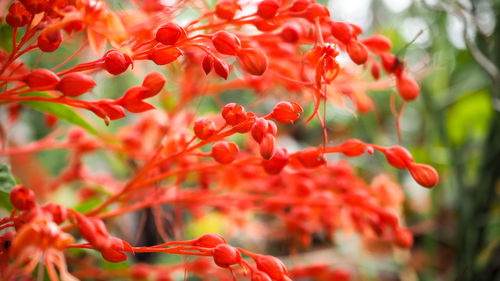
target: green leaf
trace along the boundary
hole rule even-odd
[[[453,145],[458,146],[462,145],[466,139],[475,140],[480,140],[485,137],[488,127],[489,122],[488,122],[492,115],[492,106],[489,94],[487,91],[479,91],[464,95],[451,107],[447,113],[446,119],[448,134]]]
[[[4,22],[0,27],[0,48],[8,52],[12,52],[12,40],[13,32],[12,27],[8,25]]]
[[[90,199],[85,201],[79,204],[74,207],[75,210],[81,213],[85,213],[96,207],[102,203],[102,199],[98,198],[92,198]]]
[[[92,134],[97,135],[98,133],[95,128],[91,125],[78,114],[74,110],[67,106],[62,104],[56,103],[37,101],[23,101],[22,103],[27,105],[31,107],[36,110],[46,113],[50,113],[67,122],[81,127],[85,129]],[[47,93],[41,92],[33,92],[22,95],[25,96],[32,96],[49,97],[53,97]]]
[[[12,177],[9,166],[5,164],[0,164],[0,207],[1,207],[9,211],[13,209],[13,207],[10,202],[9,196],[12,189],[16,184],[13,177]]]

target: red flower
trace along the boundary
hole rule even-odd
[[[274,108],[271,114],[272,117],[278,121],[278,122],[287,124],[292,123],[297,120],[300,115],[303,111],[302,107],[296,103],[294,102],[279,102]]]

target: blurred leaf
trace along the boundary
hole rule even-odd
[[[490,98],[487,90],[483,90],[465,95],[452,105],[447,114],[446,119],[448,134],[453,145],[460,146],[466,138],[482,139],[486,133],[492,113],[492,107]]]
[[[5,23],[3,23],[0,27],[0,48],[10,53],[12,50],[12,36],[13,34],[12,27],[8,25]]]
[[[186,231],[188,238],[193,239],[199,237],[204,234],[209,233],[223,233],[226,227],[227,223],[226,218],[222,215],[218,213],[210,213],[197,220],[192,221],[187,227]]]
[[[16,184],[8,166],[5,164],[0,164],[0,207],[10,211],[13,207],[10,202],[9,198],[10,192],[12,189]]]
[[[102,199],[94,197],[90,198],[90,199],[83,202],[79,204],[74,207],[75,210],[81,213],[85,213],[96,207],[100,204],[102,203]]]
[[[76,125],[85,129],[92,134],[97,135],[98,133],[95,128],[94,128],[85,120],[81,116],[68,106],[62,104],[46,102],[36,101],[26,101],[21,102],[39,111],[52,114],[65,121],[72,124]],[[25,94],[22,96],[30,96],[53,97],[46,93],[40,92],[34,92],[32,93]]]

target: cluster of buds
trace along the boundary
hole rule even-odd
[[[301,112],[303,112],[302,108],[295,102],[279,102],[268,116],[258,117],[254,112],[247,112],[243,106],[233,103],[228,104],[223,107],[221,114],[226,123],[222,129],[217,130],[213,121],[209,119],[203,118],[196,120],[194,124],[194,130],[196,137],[202,140],[209,140],[217,138],[217,132],[220,132],[226,126],[232,126],[232,131],[239,133],[249,133],[252,137],[259,145],[259,151],[264,161],[276,162],[280,162],[285,150],[277,147],[276,139],[277,135],[277,126],[275,122],[269,119],[273,118],[280,122],[285,124],[292,123],[297,120]],[[219,141],[212,146],[212,151],[210,155],[218,162],[222,164],[227,164],[233,162],[236,158],[234,154],[240,151],[238,147],[235,143],[224,141]],[[273,164],[269,164],[271,173],[277,173],[280,169]],[[279,154],[275,157],[277,150]]]

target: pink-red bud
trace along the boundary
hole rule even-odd
[[[205,234],[196,239],[192,246],[195,246],[207,248],[213,248],[219,245],[220,244],[225,244],[227,243],[225,239],[221,236],[217,234],[212,233],[206,234]]]
[[[229,72],[229,68],[228,64],[224,61],[218,58],[214,58],[213,66],[214,68],[215,73],[222,78],[226,80],[228,79]]]
[[[74,73],[70,73],[64,76],[63,76],[57,85],[57,89],[66,96],[72,97],[76,97],[85,93],[92,89],[96,84],[94,80],[90,77],[86,75],[81,73],[76,72]]]
[[[165,49],[161,50],[158,50],[154,51],[148,55],[148,58],[158,65],[165,65],[177,60],[178,57],[182,55],[182,53],[179,48],[174,47],[172,48]]]
[[[171,22],[163,24],[159,27],[156,33],[155,37],[156,41],[166,45],[172,45],[176,43],[180,38],[186,35],[185,31],[182,27],[175,23]]]
[[[12,3],[6,16],[5,19],[7,23],[8,24],[13,27],[20,27],[24,26],[28,23],[30,16],[30,14],[26,9],[22,3],[16,1],[16,2]]]
[[[227,244],[218,244],[212,251],[213,258],[215,263],[219,266],[225,268],[226,268],[232,265],[237,264],[241,262],[241,255],[239,251],[235,248]]]
[[[264,159],[268,160],[272,158],[274,156],[276,148],[276,137],[271,134],[266,134],[262,139],[259,144],[260,150],[259,149],[260,154]]]
[[[145,77],[143,81],[142,86],[148,89],[150,90],[144,98],[148,98],[154,96],[160,92],[163,88],[165,86],[166,80],[165,76],[160,72],[156,71],[150,73]]]
[[[408,74],[406,72],[402,72],[401,75],[397,76],[396,79],[396,83],[397,89],[400,95],[405,101],[409,101],[414,100],[419,96],[420,90],[420,89],[417,83],[414,79],[410,78]]]
[[[211,120],[207,118],[200,118],[194,122],[194,131],[197,138],[204,140],[210,138],[215,132],[216,130],[215,123]]]
[[[357,65],[363,64],[367,61],[368,57],[368,52],[366,48],[363,44],[356,40],[351,40],[347,45],[347,52],[354,63],[359,64]]]
[[[297,120],[300,115],[303,111],[302,107],[298,104],[294,102],[279,102],[274,108],[272,112],[272,117],[278,121],[278,122],[287,124],[292,123]]]
[[[348,23],[337,21],[338,22],[333,22],[331,25],[331,33],[336,39],[345,44],[348,44],[351,40],[353,36],[352,28]]]
[[[222,0],[217,2],[215,10],[215,14],[220,18],[222,19],[229,20],[233,19],[237,10],[240,10],[240,6],[238,5],[236,0]]]
[[[132,64],[132,59],[127,55],[120,51],[116,50],[109,50],[104,56],[104,69],[106,69],[109,73],[114,75],[118,75],[126,71],[128,67]]]
[[[299,161],[304,167],[309,168],[315,168],[323,165],[326,164],[326,160],[321,149],[313,147],[309,147],[300,152],[299,152],[297,157]]]
[[[257,15],[262,18],[265,19],[270,19],[274,17],[278,11],[278,10],[280,6],[279,2],[275,0],[263,0],[258,4],[257,11]]]
[[[244,70],[253,75],[259,76],[263,74],[267,70],[268,64],[267,57],[264,52],[259,49],[245,48],[238,52],[238,57],[241,64]]]
[[[59,77],[53,72],[47,69],[36,69],[31,72],[25,77],[25,81],[31,89],[32,88],[43,90],[54,89],[56,85],[57,85],[59,81]]]
[[[221,112],[222,116],[226,122],[228,124],[234,126],[246,120],[247,118],[245,109],[240,105],[238,105],[234,103],[230,103],[226,105],[223,108]]]
[[[272,158],[268,160],[264,159],[261,162],[261,164],[267,173],[272,175],[279,174],[288,163],[289,161],[289,156],[287,150],[284,148],[277,148]]]
[[[391,50],[392,46],[392,44],[390,40],[386,37],[382,35],[378,34],[371,36],[360,40],[366,47],[373,51],[378,53],[387,52]]]
[[[206,75],[208,75],[210,73],[214,66],[214,60],[212,56],[208,55],[206,55],[203,60],[202,63],[202,67]]]
[[[438,184],[439,180],[439,176],[436,170],[431,166],[425,164],[411,163],[410,163],[408,167],[408,169],[415,181],[421,185],[425,187],[429,188],[433,187]]]
[[[295,23],[290,23],[285,25],[280,33],[281,38],[286,42],[291,43],[295,43],[300,39],[302,31],[300,25],[299,25]]]
[[[383,151],[389,164],[399,169],[405,169],[407,168],[409,164],[413,162],[413,157],[410,152],[403,147],[401,146],[392,146]]]
[[[41,32],[37,39],[38,46],[42,52],[53,52],[58,49],[62,41],[62,34],[61,30],[56,30],[52,31]]]
[[[217,51],[223,54],[228,55],[236,55],[241,47],[241,43],[238,37],[233,34],[226,31],[219,31],[212,35],[212,41]]]
[[[11,190],[9,198],[10,198],[10,201],[14,207],[15,208],[19,210],[26,210],[31,208],[35,206],[35,199],[34,192],[31,190],[22,185],[17,185]]]
[[[20,0],[21,2],[26,8],[29,12],[33,14],[37,14],[41,12],[43,12],[49,9],[50,7],[50,1],[48,0]]]
[[[218,141],[220,142],[216,142],[212,147],[212,151],[211,154],[214,159],[218,162],[222,164],[227,164],[233,162],[235,159],[234,153],[235,154],[240,151],[239,150],[238,146],[235,144],[231,142],[223,141]]]

